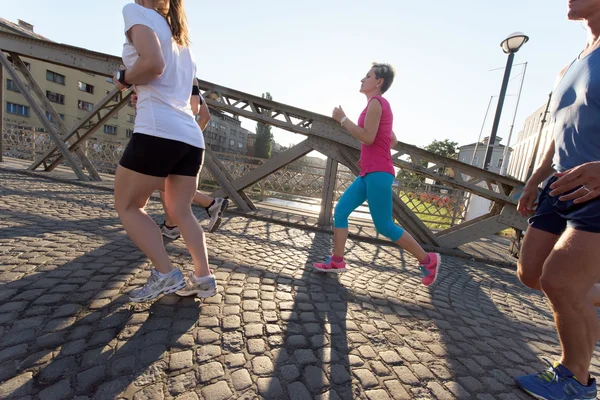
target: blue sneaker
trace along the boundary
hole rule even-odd
[[[597,393],[596,379],[592,379],[588,386],[582,385],[573,375],[568,369],[557,362],[545,371],[538,374],[524,376],[515,378],[516,384],[527,393],[537,399],[548,400],[591,400],[596,399]]]

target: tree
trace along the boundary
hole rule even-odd
[[[425,147],[425,150],[432,152],[436,154],[451,158],[456,158],[458,152],[457,148],[458,144],[457,142],[451,141],[449,139],[445,139],[442,141],[435,140]]]
[[[450,158],[457,158],[458,154],[458,148],[457,150],[458,143],[445,138],[443,141],[435,140],[425,147],[426,150],[439,155]],[[443,175],[447,174],[452,176],[453,174],[452,170],[445,167],[440,167],[437,171],[438,173]],[[437,185],[442,184],[438,181],[435,181]]]
[[[458,143],[445,138],[443,141],[435,140],[428,145],[424,147],[424,149],[431,152],[445,157],[456,158],[458,153],[457,149]],[[425,177],[402,169],[397,174],[397,180],[404,182],[411,182],[416,183],[425,181]],[[423,159],[421,167],[427,168],[428,162]],[[437,171],[442,174],[446,173],[446,168],[441,168]]]
[[[261,158],[270,158],[273,145],[273,135],[271,131],[271,126],[258,122],[256,128],[255,155],[256,157]],[[262,94],[262,97],[268,100],[272,100],[272,97],[269,92],[267,92]],[[263,110],[262,115],[270,116],[271,112],[268,110]]]

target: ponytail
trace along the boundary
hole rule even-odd
[[[178,45],[188,47],[190,43],[189,36],[189,32],[187,20],[185,13],[183,4],[184,0],[169,0],[169,6],[167,18],[166,18],[171,30],[173,38]]]

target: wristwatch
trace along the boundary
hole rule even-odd
[[[125,70],[121,70],[117,71],[117,80],[123,85],[128,87],[128,88],[132,86],[132,85],[125,82]]]
[[[345,116],[343,116],[340,121],[340,125],[344,125],[343,124],[347,119],[347,117]]]

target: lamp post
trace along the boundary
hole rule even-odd
[[[483,166],[484,169],[489,170],[492,154],[497,132],[499,125],[504,101],[514,58],[515,53],[529,40],[528,36],[520,32],[515,32],[500,43],[503,50],[508,56],[507,62],[501,88],[494,121],[492,127],[492,131],[489,137],[485,156]]]

